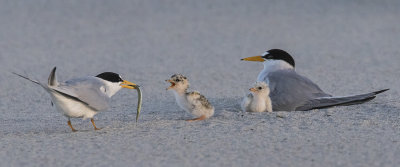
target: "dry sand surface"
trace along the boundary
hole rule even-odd
[[[347,0],[333,1],[324,0],[306,1],[215,0],[134,0],[66,0],[0,0],[0,166],[220,166],[398,166],[400,162],[400,20],[400,1]],[[292,54],[296,61],[297,71],[313,80],[324,90],[335,95],[346,95],[364,93],[385,88],[392,89],[366,104],[300,112],[246,113],[240,112],[239,101],[253,84],[263,64],[252,62],[241,62],[240,58],[254,56],[272,48],[281,48]],[[89,120],[73,119],[72,122],[79,131],[73,134],[67,124],[67,119],[50,106],[50,96],[41,88],[9,73],[18,72],[45,82],[53,66],[58,66],[58,76],[60,81],[82,76],[93,75],[106,71],[118,72],[126,79],[142,85],[144,98],[141,118],[138,124],[134,123],[136,108],[136,91],[123,90],[114,96],[110,110],[95,116],[96,123],[102,130],[94,131]],[[164,89],[170,85],[164,81],[175,73],[182,73],[189,77],[191,88],[204,94],[216,108],[215,116],[205,121],[190,123],[182,120],[192,118],[177,106],[172,94]]]

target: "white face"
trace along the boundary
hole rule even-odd
[[[123,82],[112,82],[104,81],[105,85],[105,93],[108,97],[112,97],[115,94],[120,90],[123,88],[119,85]]]
[[[288,63],[282,60],[276,60],[270,59],[267,61],[263,62],[264,68],[265,70],[266,68],[269,72],[277,70],[292,69],[294,69],[294,67]]]
[[[252,88],[250,88],[250,90],[253,95],[262,94],[266,94],[268,95],[270,91],[269,86],[264,82],[256,82]]]
[[[267,51],[262,54],[261,55],[261,56],[265,56],[269,54],[269,52]]]

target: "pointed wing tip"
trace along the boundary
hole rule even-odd
[[[13,74],[20,77],[30,81],[37,84],[42,85],[37,81],[33,80],[27,77],[17,73],[13,72],[10,72]]]
[[[374,92],[375,95],[385,92],[391,89],[388,88],[386,89],[385,89],[378,91]]]
[[[11,73],[18,76],[22,76],[21,75],[15,72],[9,72]]]

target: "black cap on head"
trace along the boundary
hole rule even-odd
[[[291,55],[285,51],[280,49],[273,49],[266,51],[266,54],[262,57],[266,59],[278,60],[282,60],[288,63],[294,67],[295,67],[295,62]]]
[[[112,82],[123,82],[123,81],[119,74],[118,74],[111,72],[104,72],[96,76],[97,77],[102,79],[105,80]]]

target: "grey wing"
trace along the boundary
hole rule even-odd
[[[298,74],[293,70],[280,70],[275,72],[269,73],[267,77],[270,89],[270,96],[272,103],[274,111],[291,111],[295,110],[298,106],[302,106],[304,104],[309,100],[321,97],[329,97],[332,96],[322,91],[317,85],[307,78]]]
[[[319,109],[342,105],[349,105],[360,104],[371,100],[375,98],[377,94],[378,94],[382,93],[390,89],[384,89],[382,90],[358,95],[339,97],[323,97],[310,100],[305,104],[296,108],[296,110],[304,110]]]
[[[50,88],[76,98],[80,100],[87,105],[92,108],[98,111],[100,111],[105,110],[109,108],[109,103],[110,99],[103,91],[104,87],[103,83],[96,78],[94,77],[83,77],[85,78],[80,78],[67,81],[66,82],[61,84],[56,87],[50,87]]]

